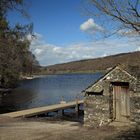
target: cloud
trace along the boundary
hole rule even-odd
[[[34,50],[34,53],[37,55],[41,55],[41,54],[43,50],[42,49],[38,49],[38,48]]]
[[[31,42],[36,42],[36,41],[41,39],[42,37],[42,35],[35,32],[36,33],[26,35],[25,39],[26,39]]]
[[[137,49],[138,50],[140,50],[139,46],[140,42],[121,40],[116,39],[108,40],[110,39],[95,41],[97,42],[84,42],[71,44],[64,47],[52,44],[46,43],[48,42],[43,41],[43,38],[39,38],[35,40],[34,40],[31,45],[31,50],[35,55],[40,64],[45,66],[48,65],[73,61],[84,59],[95,58],[99,57],[103,57],[109,55],[120,53],[133,51]]]
[[[140,32],[136,32],[138,31],[127,29],[129,30],[123,29],[122,29],[117,32],[117,33],[122,36],[131,37],[139,37],[139,34]]]
[[[104,57],[108,56],[107,55],[107,53],[105,53],[101,56]]]
[[[85,32],[90,33],[94,33],[99,31],[100,31],[100,32],[105,30],[102,28],[102,27],[95,23],[94,19],[91,18],[89,19],[82,24],[80,25],[80,29]]]
[[[136,51],[140,51],[140,47],[139,46],[136,50]]]

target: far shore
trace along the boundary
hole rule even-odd
[[[35,75],[36,76],[50,75],[57,75],[70,74],[92,74],[100,72],[103,73],[107,72],[109,70],[100,70],[92,71],[88,70],[90,71],[86,70],[88,71],[57,71],[53,72],[55,71],[47,72],[42,72]]]
[[[107,71],[105,70],[101,70],[99,71],[74,71],[76,72],[72,71],[74,72],[62,71],[54,72],[40,73],[35,74],[31,75],[24,75],[20,76],[20,80],[32,80],[33,79],[42,77],[46,75],[56,75],[71,74],[91,74],[98,73],[99,72],[104,73]]]
[[[20,76],[20,79],[23,80],[32,80],[33,79],[42,77],[44,75],[33,75],[27,76],[23,75],[25,76]]]

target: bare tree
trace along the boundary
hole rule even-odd
[[[114,25],[110,25],[115,29],[114,32],[115,33],[119,31],[119,30],[122,31],[118,33],[123,33],[127,35],[135,35],[140,36],[140,0],[89,0],[85,7],[86,7],[86,10],[93,16],[99,16],[99,18],[97,19],[108,22],[108,27],[110,19],[112,23],[113,20]],[[103,26],[105,26],[107,25],[103,24]],[[103,27],[105,28],[107,27]],[[111,28],[110,26],[109,28]]]

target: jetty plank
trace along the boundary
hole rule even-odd
[[[47,106],[34,108],[30,109],[24,110],[13,112],[2,114],[4,116],[13,117],[11,118],[25,117],[29,117],[41,114],[55,111],[69,108],[74,107],[78,106],[76,105],[79,104],[77,105],[83,104],[83,100],[79,100],[77,103],[77,101],[73,101],[61,104],[56,104]]]

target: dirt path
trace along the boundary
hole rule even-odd
[[[1,118],[0,116],[0,140],[111,140],[128,139],[129,137],[134,140],[138,140],[140,133],[139,128],[133,127],[131,129],[127,127],[115,127],[111,126],[95,129],[88,128],[82,127],[81,123],[76,122],[62,121],[54,121],[38,120],[39,119],[33,120],[25,120],[6,118]]]

